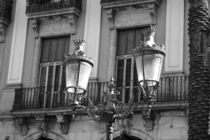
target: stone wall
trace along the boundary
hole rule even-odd
[[[143,140],[187,140],[187,120],[186,115],[184,111],[165,111],[167,112],[155,113],[154,128],[152,131],[147,131],[145,127],[145,120],[143,119],[141,114],[135,114],[131,120],[120,120],[115,122],[114,127],[114,137],[119,137],[122,132],[126,132],[128,134],[139,138]],[[62,134],[59,128],[60,128],[59,124],[53,121],[48,124],[48,130],[46,134],[46,137],[56,140],[83,140],[81,139],[90,140],[106,140],[106,133],[105,124],[102,122],[98,122],[91,119],[90,117],[82,115],[77,115],[75,119],[70,123],[70,128],[68,134]],[[34,140],[38,138],[43,133],[39,128],[39,123],[32,119],[30,122],[28,134],[21,137],[20,130],[16,124],[11,119],[0,120],[0,135],[2,140],[8,137],[12,140]]]

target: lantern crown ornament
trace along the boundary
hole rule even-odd
[[[150,26],[150,27],[145,29],[143,32],[144,37],[144,41],[139,41],[139,43],[138,43],[136,48],[134,50],[135,53],[134,52],[134,56],[135,58],[135,54],[139,53],[147,53],[158,52],[164,55],[165,57],[165,46],[162,44],[157,45],[154,40],[154,38],[156,31],[155,26]]]
[[[78,59],[82,59],[87,62],[89,62],[93,67],[94,60],[93,58],[86,56],[85,52],[84,51],[86,46],[86,42],[85,41],[80,39],[77,39],[73,41],[75,46],[75,51],[72,55],[68,54],[66,54],[64,55],[65,59],[64,63],[65,61],[65,63],[69,61],[77,60]]]

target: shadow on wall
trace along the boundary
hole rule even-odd
[[[49,138],[47,138],[42,136],[37,139],[38,140],[54,140]]]
[[[129,135],[124,132],[122,132],[121,135],[113,139],[116,140],[143,140],[141,139],[131,135]]]
[[[63,136],[58,134],[54,132],[50,132],[52,131],[48,132],[46,136],[44,136],[42,132],[36,132],[31,134],[27,136],[24,140],[66,140]]]

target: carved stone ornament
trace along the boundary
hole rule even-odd
[[[101,3],[102,7],[106,13],[107,15],[108,21],[109,19],[111,26],[110,24],[110,29],[114,28],[115,24],[115,17],[116,19],[115,12],[116,13],[120,11],[125,11],[129,9],[131,7],[135,8],[136,10],[141,9],[147,9],[148,14],[150,15],[152,20],[150,24],[155,24],[156,22],[156,15],[157,9],[160,5],[162,1],[162,0],[131,0],[122,0],[118,1],[114,0],[115,1],[103,2]],[[119,15],[118,15],[116,14],[117,16],[121,16]]]
[[[38,128],[41,132],[41,135],[45,137],[46,136],[47,136],[48,127],[48,123],[47,120],[44,115],[37,115],[36,117],[35,115],[35,120],[36,120],[38,124]]]
[[[22,136],[28,135],[27,134],[29,130],[29,119],[28,118],[24,118],[20,117],[22,118],[15,118],[15,122],[17,126],[18,125],[19,128]]]
[[[110,8],[111,9],[106,9],[107,19],[108,17],[109,21],[111,21],[112,22],[114,18],[114,10]]]
[[[73,14],[69,14],[64,16],[67,20],[67,21],[70,25],[72,35],[73,34],[76,32],[77,18],[78,18],[77,15]]]
[[[38,18],[33,18],[35,19],[31,19],[32,27],[32,28],[38,37],[39,33],[39,29],[40,21]]]
[[[122,127],[120,128],[124,130],[122,131],[129,132],[130,132],[133,125],[132,122],[131,118],[127,118],[119,120],[118,121],[118,125]]]
[[[60,130],[62,134],[68,134],[69,130],[70,122],[71,117],[69,116],[64,115],[60,114],[58,114],[57,116],[56,114],[57,122],[60,123]]]
[[[3,43],[5,40],[6,29],[8,25],[8,24],[3,21],[0,20],[0,43]]]

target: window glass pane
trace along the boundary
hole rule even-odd
[[[118,40],[117,55],[117,56],[124,55],[126,54],[127,46],[127,32],[125,31],[119,31],[118,36],[119,36]]]
[[[54,87],[54,91],[57,91],[59,86],[60,86],[60,82],[61,78],[60,80],[61,66],[60,65],[56,65],[55,72],[55,76]]]
[[[136,63],[134,63],[133,74],[134,72],[133,77],[134,85],[137,86],[138,84],[138,79],[137,72]]]
[[[135,48],[135,38],[136,40],[135,35],[135,30],[130,30],[132,31],[128,31],[128,41],[127,45],[126,54],[132,54],[133,48]]]
[[[47,83],[48,90],[50,90],[52,86],[52,84],[53,80],[52,82],[53,76],[53,66],[49,66],[48,73],[48,85]]]
[[[118,60],[117,71],[117,87],[122,87],[123,85],[123,76],[124,64],[124,60]]]
[[[62,61],[64,57],[64,54],[68,52],[65,52],[65,46],[66,48],[65,43],[65,38],[61,38],[59,39],[58,40],[58,44],[57,57],[57,61]]]
[[[57,46],[58,48],[57,44],[57,40],[55,39],[54,41],[52,38],[51,43],[51,44],[49,48],[50,48],[49,60],[47,61],[52,62],[58,61],[57,60],[57,58],[56,57],[58,53],[57,50]]]
[[[46,67],[41,67],[40,70],[40,86],[43,87],[45,86],[46,78]]]
[[[50,49],[50,42],[48,41],[43,40],[43,42],[41,50],[41,58],[40,62],[42,63],[50,61],[48,60]]]
[[[125,83],[126,81],[126,86],[130,86],[131,78],[131,58],[129,58],[128,60],[127,58],[126,65],[126,78],[125,81],[126,79]]]
[[[135,31],[135,46],[137,46],[139,42],[139,41],[143,41],[144,40],[143,36],[144,38],[143,33],[144,28],[142,28]]]
[[[128,103],[130,98],[130,88],[126,88],[125,91],[125,95],[124,99],[125,103]]]

